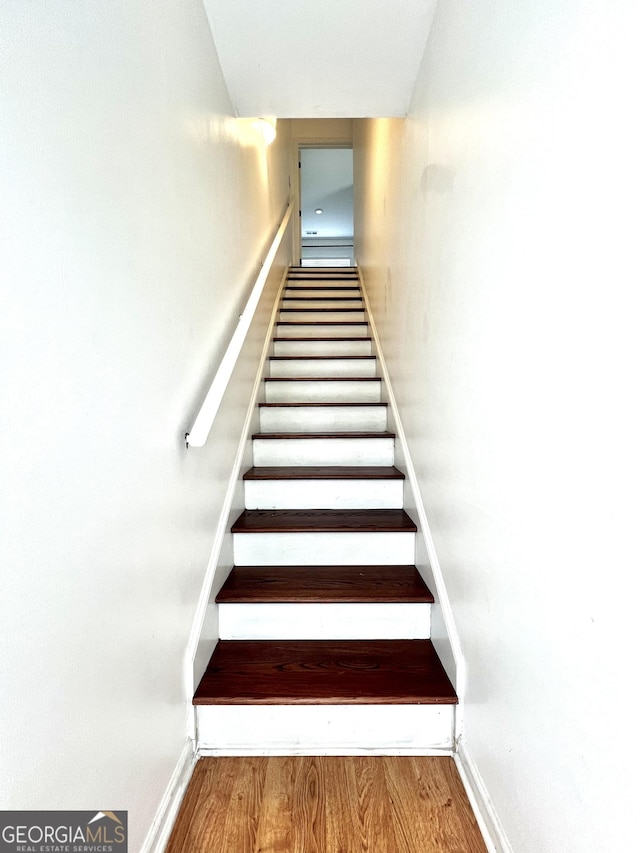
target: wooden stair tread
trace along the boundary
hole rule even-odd
[[[343,284],[348,289],[359,288],[359,282],[357,277],[350,276],[341,278],[330,278],[324,277],[306,280],[297,276],[292,278],[288,278],[284,288],[288,288],[290,286],[297,287],[301,286],[311,290],[317,287],[321,290],[324,283],[328,283],[330,287],[338,287]]]
[[[321,273],[312,275],[295,273],[287,276],[287,282],[356,282],[360,282],[357,274],[336,275],[327,273]]]
[[[304,282],[304,279],[289,279],[286,286],[286,291],[305,290],[310,290],[314,289],[326,291],[339,290],[352,290],[358,294],[360,293],[360,289],[359,285],[350,283],[350,280],[345,279],[341,284],[335,283],[328,279],[320,280],[324,283],[315,285],[303,284],[295,284],[292,282]],[[300,298],[317,298],[315,297],[297,297]],[[352,295],[344,298],[354,298]],[[340,298],[338,297],[326,297],[329,298]],[[325,281],[330,282],[325,285]],[[288,298],[285,294],[284,299]]]
[[[415,532],[417,528],[415,524],[403,509],[306,509],[300,510],[284,509],[282,510],[244,510],[231,528],[231,533],[331,532]]]
[[[333,402],[303,401],[299,402],[288,402],[266,403],[259,403],[258,408],[294,408],[298,407],[313,408],[326,408],[331,407],[335,408],[346,407],[388,407],[388,403],[384,402],[341,402],[337,401]]]
[[[271,480],[275,479],[286,480],[328,479],[332,480],[377,479],[404,479],[405,475],[393,466],[254,466],[244,474],[243,479],[248,480]]]
[[[434,599],[415,566],[283,566],[279,567],[249,566],[235,566],[215,599],[220,603],[433,603]]]
[[[355,342],[359,343],[364,342],[371,342],[372,340],[371,336],[355,337],[321,337],[312,336],[314,337],[298,337],[294,338],[277,336],[272,339],[277,343],[287,342],[285,343],[296,342],[317,342],[338,342],[342,343],[351,342]],[[336,324],[328,324],[332,326]]]
[[[294,302],[298,301],[307,302],[319,302],[329,301],[334,302],[349,301],[347,302],[355,301],[358,297],[350,296],[308,296],[304,297],[296,296],[288,296],[284,295],[283,299],[288,302],[292,301]],[[295,310],[301,310],[300,308]]]
[[[345,641],[278,641],[220,640],[217,645],[194,697],[194,705],[228,704],[457,704],[456,694],[429,640]]]
[[[294,355],[292,356],[270,356],[270,361],[324,361],[347,360],[376,360],[376,355]]]
[[[362,432],[340,431],[332,431],[330,432],[271,432],[267,433],[263,432],[253,434],[251,439],[323,439],[327,438],[332,439],[356,439],[367,438],[384,439],[395,438],[395,433],[387,432]]]
[[[368,326],[367,321],[360,321],[356,320],[348,321],[322,321],[318,320],[306,321],[278,321],[277,326],[313,326],[317,327],[330,326]]]
[[[358,281],[358,276],[357,272],[353,272],[339,273],[328,270],[317,270],[312,273],[305,271],[291,269],[286,279],[291,280],[345,280]]]
[[[300,271],[305,272],[319,270],[324,270],[338,273],[346,271],[352,273],[357,271],[357,265],[340,265],[332,264],[312,266],[307,264],[292,264],[287,268],[291,271]]]
[[[264,381],[267,382],[347,382],[353,381],[362,382],[382,382],[381,376],[329,376],[323,375],[321,376],[294,376],[272,377],[266,377]]]
[[[337,307],[339,308],[321,307],[310,307],[303,308],[299,307],[297,308],[280,308],[280,312],[285,314],[288,313],[307,313],[311,314],[316,313],[340,313],[344,314],[351,313],[363,313],[363,308],[359,307],[351,308]]]

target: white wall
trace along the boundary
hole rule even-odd
[[[139,850],[186,740],[189,698],[183,688],[186,646],[245,410],[242,394],[227,404],[207,449],[185,451],[182,438],[225,347],[286,204],[290,156],[287,121],[279,123],[279,140],[265,152],[246,122],[234,120],[201,0],[21,2],[10,0],[0,7],[2,103],[0,177],[2,296],[0,453],[2,493],[0,629],[0,808],[128,808],[132,851]]]
[[[215,34],[216,43],[234,107],[239,116],[274,115],[292,118],[311,116],[315,117],[397,115],[405,114],[424,47],[436,0],[351,0],[281,0],[266,3],[262,0],[204,0]]]
[[[628,699],[637,668],[636,610],[638,433],[638,261],[637,4],[578,0],[480,0],[472,4],[440,0],[407,120],[354,121],[357,253],[364,268],[462,643],[468,671],[462,752],[486,789],[512,849],[518,853],[618,853],[637,845],[633,820],[639,793],[637,738]]]

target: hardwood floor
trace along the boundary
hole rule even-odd
[[[487,853],[453,760],[447,757],[300,757],[203,758],[198,762],[165,853],[356,853]]]

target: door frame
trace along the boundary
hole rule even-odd
[[[297,264],[301,264],[302,241],[301,226],[301,193],[300,166],[301,162],[300,153],[301,149],[317,148],[338,149],[353,149],[353,139],[321,137],[317,141],[308,137],[293,137],[292,142],[292,162],[291,166],[292,182],[292,196],[295,200],[298,212],[296,227],[292,229],[293,233],[293,258],[297,260]]]

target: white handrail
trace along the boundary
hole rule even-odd
[[[240,316],[237,326],[190,432],[185,434],[186,447],[200,447],[205,445],[249,328],[276,255],[290,219],[293,207],[289,204],[277,233],[271,245],[243,312]]]

